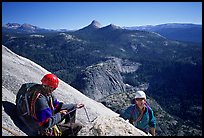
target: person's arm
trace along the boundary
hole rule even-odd
[[[120,116],[121,117],[126,120],[128,119],[129,120],[131,116],[131,114],[132,106],[129,106],[128,108],[123,111],[121,111]]]
[[[53,115],[51,110],[48,104],[45,96],[43,96],[39,97],[36,101],[35,107],[36,111],[36,115],[39,126],[43,128],[49,128],[60,122],[61,118],[61,113],[57,113]]]
[[[151,112],[151,117],[149,123],[150,129],[150,133],[153,135],[151,136],[155,136],[155,132],[156,128],[155,130],[156,126],[156,119],[154,115],[152,108],[151,110],[150,114]]]

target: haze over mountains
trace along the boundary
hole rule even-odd
[[[194,24],[190,24],[174,23],[170,23],[168,24],[164,24],[152,26],[151,25],[147,26],[143,26],[129,27],[124,27],[125,29],[136,30],[143,30],[148,31],[155,32],[163,36],[164,36],[169,39],[181,41],[194,42],[202,43],[202,25]]]
[[[91,24],[75,31],[61,32],[56,31],[36,33],[15,32],[13,28],[13,32],[4,30],[2,33],[2,43],[16,53],[29,59],[39,64],[54,73],[67,83],[79,90],[84,94],[93,99],[99,101],[112,95],[112,99],[106,99],[113,103],[119,93],[135,92],[135,90],[142,89],[146,91],[146,93],[157,101],[165,111],[182,121],[178,122],[185,122],[186,128],[194,127],[197,131],[188,133],[187,129],[182,135],[201,135],[200,130],[202,130],[202,116],[201,118],[202,109],[202,47],[201,43],[190,43],[182,41],[178,41],[170,39],[157,33],[143,30],[131,30],[120,27],[113,24],[103,27],[95,20]],[[168,133],[168,135],[177,135],[176,128]],[[120,107],[122,106],[113,104],[107,106],[115,110],[115,107]],[[165,136],[165,133],[160,134]],[[119,104],[121,102],[115,102]]]

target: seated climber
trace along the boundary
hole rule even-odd
[[[19,118],[22,120],[32,133],[33,135],[50,136],[65,136],[72,135],[76,136],[78,132],[82,127],[81,123],[75,123],[76,108],[77,109],[84,107],[84,104],[80,103],[76,104],[64,104],[63,102],[59,102],[55,97],[52,92],[58,87],[59,81],[57,76],[53,74],[46,74],[41,80],[42,84],[31,83],[27,83],[23,84],[17,94],[16,101],[16,105],[18,113]]]
[[[133,104],[128,107],[125,111],[120,112],[120,117],[124,118],[125,120],[128,119],[130,123],[134,125],[136,127],[140,129],[146,133],[148,134],[150,127],[150,132],[152,136],[155,136],[156,120],[155,116],[154,115],[153,111],[146,102],[146,94],[142,91],[137,91],[135,97],[132,101]]]

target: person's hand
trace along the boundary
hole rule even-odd
[[[76,107],[77,108],[79,109],[80,108],[84,107],[84,104],[80,103],[78,103]]]
[[[61,115],[65,115],[69,112],[66,110],[62,110],[60,111]]]

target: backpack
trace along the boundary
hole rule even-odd
[[[38,129],[39,127],[36,121],[36,119],[35,121],[31,115],[30,108],[30,99],[32,95],[31,91],[30,93],[31,87],[35,86],[33,85],[38,85],[35,83],[26,83],[22,85],[18,92],[16,96],[16,102],[15,100],[17,111],[18,116],[28,128],[32,131],[34,131]],[[28,125],[27,121],[28,122],[30,122],[28,123],[32,125]]]
[[[32,108],[35,108],[35,103],[37,99],[40,95],[40,93],[34,92],[31,91],[31,89],[35,84],[36,86],[39,84],[33,83],[26,83],[22,85],[17,94],[16,99],[16,105],[18,113],[19,116],[22,121],[26,124],[28,128],[35,131],[35,130],[39,129],[38,123],[37,123],[34,109]],[[43,133],[40,135],[53,136],[61,136],[61,134],[62,134],[57,125],[55,125],[51,128],[49,128],[44,131],[39,130]],[[28,121],[31,125],[29,125],[27,123]],[[32,129],[31,127],[32,125]]]
[[[24,116],[26,115],[30,115],[30,111],[29,102],[30,104],[29,100],[32,94],[31,92],[30,94],[30,88],[35,85],[37,84],[35,83],[26,83],[22,85],[17,94],[16,98],[16,102],[17,110],[19,111],[20,115]]]

